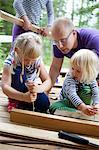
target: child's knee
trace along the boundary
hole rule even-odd
[[[37,96],[37,100],[35,102],[35,111],[43,112],[47,112],[48,108],[49,110],[50,102],[48,96],[44,93],[39,93]]]

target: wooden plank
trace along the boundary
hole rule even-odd
[[[10,124],[11,125],[12,125],[10,121],[9,123],[9,116],[8,114],[10,113],[6,112],[6,111],[5,107],[3,110],[3,106],[6,107],[7,105],[7,101],[8,103],[7,97],[3,96],[4,94],[3,95],[1,91],[0,102],[1,102],[0,105],[0,114],[1,114],[0,118],[0,122],[6,122]],[[62,147],[64,146],[60,144],[60,146],[55,146],[55,150],[57,149],[66,150],[64,149],[68,150],[77,149],[83,150],[86,150],[86,147],[82,147],[82,146],[75,145],[75,143],[72,144],[67,141],[66,140],[67,145],[66,143],[65,148]],[[53,147],[51,142],[49,147],[49,144],[47,147],[45,144],[39,145],[36,147],[36,144],[35,146],[28,146],[28,150],[30,149],[30,147],[32,147],[32,149],[34,148],[42,150],[46,149],[50,149],[48,150],[52,149],[54,150],[54,145]],[[7,150],[15,149],[16,150],[20,150],[20,147],[17,145],[18,146],[14,145],[4,145],[0,144],[0,150],[1,148],[5,150],[7,147]],[[5,130],[9,128],[11,128],[12,131],[13,127],[8,125],[7,123],[5,127],[5,124],[0,125],[3,126],[4,129],[3,132],[4,131],[5,137],[6,136],[8,135],[6,134],[5,134],[6,130],[5,132],[4,130]],[[91,141],[98,144],[99,142],[99,140],[98,140],[95,138],[92,140]],[[28,132],[27,128],[24,129],[26,130],[23,129],[23,133],[24,132],[27,130],[27,132]],[[43,135],[44,134],[46,134],[46,132],[44,132],[40,133],[42,132],[39,133]],[[15,133],[15,129],[16,130],[15,128],[11,133],[13,133],[11,134]],[[26,149],[27,147],[24,147],[24,150]],[[35,132],[39,132],[39,131],[36,130]],[[91,148],[90,149],[89,147],[87,148],[91,150]],[[21,128],[24,128],[23,127],[22,125]],[[1,126],[0,129],[2,130]],[[24,146],[23,144],[22,148]],[[2,103],[2,108],[1,106]],[[1,131],[0,134],[1,136]],[[28,137],[30,138],[29,135]],[[3,111],[3,115],[2,113]],[[9,133],[7,132],[9,134],[10,132]],[[29,133],[30,135],[30,132]],[[53,135],[52,136],[53,138]],[[22,137],[23,139],[23,136]]]
[[[54,114],[60,116],[68,117],[72,118],[81,119],[83,121],[84,120],[88,120],[96,122],[99,122],[99,114],[97,114],[94,116],[89,116],[82,113],[81,111],[77,110],[74,112],[72,112],[64,110],[56,110]]]
[[[18,18],[17,17],[10,14],[1,10],[0,11],[0,18],[1,18],[6,21],[17,24],[17,25],[22,26],[23,26],[23,22],[24,22],[22,19]],[[32,24],[31,29],[30,30],[39,34],[41,34],[41,27],[39,27],[36,25]],[[47,35],[50,39],[51,37],[51,33],[49,30],[49,34]]]
[[[41,140],[41,139],[45,141],[49,141],[51,144],[51,142],[55,144],[59,143],[60,146],[63,145],[67,144],[67,146],[70,145],[74,147],[76,145],[78,145],[79,148],[79,145],[69,141],[63,140],[58,138],[58,133],[56,132],[45,130],[38,129],[29,127],[21,126],[12,124],[4,123],[0,123],[0,129],[1,135],[3,132],[9,135],[10,134],[15,135],[15,137],[18,137],[24,139],[24,138],[29,139],[36,139]]]
[[[8,13],[1,10],[0,11],[0,18],[1,18],[6,21],[17,24],[17,25],[22,26],[23,26],[23,22],[25,22],[23,20],[12,15]],[[41,28],[35,25],[33,23],[32,26],[31,30],[34,32],[39,33],[40,32],[39,29]]]
[[[62,130],[68,132],[80,134],[91,136],[95,136],[99,137],[99,122],[94,122],[85,120],[81,121],[83,120],[77,120],[79,119],[65,117],[53,115],[40,113],[36,112],[26,111],[25,110],[13,109],[10,114],[10,120],[17,123],[22,124],[24,124],[38,128],[40,128],[50,130],[57,131]]]
[[[35,148],[41,150],[54,150],[62,148],[60,149],[62,150],[64,147],[63,148],[59,146],[51,145],[45,143],[41,144],[43,143],[37,140],[35,141],[36,140],[29,141],[31,140],[23,140],[21,139],[8,137],[4,136],[0,136],[0,143],[4,145],[4,146],[7,145],[8,145],[8,149],[9,147],[9,145],[16,146],[17,144],[17,148],[20,147],[28,148],[28,150],[32,149],[30,148]],[[70,148],[67,150],[72,150]]]
[[[42,139],[44,144],[44,142],[46,143],[47,141],[49,145],[50,144],[60,146],[62,147],[63,146],[66,148],[78,149],[83,150],[89,149],[91,150],[95,150],[98,148],[94,148],[90,146],[86,145],[77,144],[66,140],[60,139],[58,137],[58,132],[52,131],[44,130],[28,127],[17,125],[5,123],[0,123],[0,134],[2,135],[3,133],[7,135],[14,136],[17,138],[27,140],[25,139],[30,140],[36,140],[36,139],[41,141]],[[96,144],[98,144],[99,143],[99,139],[87,138],[87,139]]]
[[[64,149],[69,150],[73,150],[70,148],[63,148],[58,146],[54,146],[50,145],[49,147],[49,145],[41,144],[28,144],[30,145],[24,144],[0,144],[0,149],[5,150],[14,150],[12,149],[17,150],[66,150]]]
[[[36,149],[34,148],[29,148],[20,146],[20,147],[13,145],[8,145],[0,144],[0,149],[3,150],[37,150],[37,147]],[[40,150],[40,149],[39,148],[39,150]]]

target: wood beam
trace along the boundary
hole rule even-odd
[[[17,17],[10,14],[1,10],[0,11],[0,18],[2,18],[2,19],[11,23],[14,23],[20,26],[23,26],[23,22],[24,22],[22,19],[18,18]],[[39,29],[41,28],[33,24],[32,25],[31,31],[38,33],[40,33]]]
[[[72,148],[76,146],[79,148],[81,147],[80,145],[66,140],[60,139],[58,137],[58,133],[56,132],[44,130],[34,128],[28,127],[17,125],[12,124],[8,123],[0,123],[0,135],[3,135],[21,139],[28,140],[43,140],[42,142],[44,143],[45,140],[45,144],[47,141],[49,144],[53,143],[51,144],[70,147]],[[84,146],[82,145],[82,147],[86,147]]]
[[[28,125],[31,126],[38,128],[50,130],[57,131],[63,130],[64,131],[74,133],[85,135],[91,136],[95,136],[99,137],[99,122],[96,122],[78,119],[65,117],[53,115],[40,113],[36,112],[21,110],[17,109],[13,109],[10,114],[10,120],[17,123],[22,124]]]
[[[0,134],[1,136],[5,136],[7,137],[21,139],[25,141],[26,140],[31,140],[29,141],[33,140],[42,141],[42,143],[46,143],[50,144],[59,146],[63,146],[67,148],[77,149],[82,150],[90,149],[91,150],[96,150],[96,149],[98,150],[98,148],[95,148],[89,145],[76,144],[76,143],[66,140],[65,140],[58,138],[58,132],[45,130],[37,129],[35,128],[22,126],[9,123],[0,123]],[[99,139],[91,138],[88,137],[87,139],[91,142],[97,144],[99,143]]]

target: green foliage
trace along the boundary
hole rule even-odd
[[[51,62],[52,56],[52,42],[48,39],[43,38],[43,58],[45,65],[49,66]]]
[[[8,52],[8,49],[10,49],[11,44],[6,45],[8,44],[0,44],[0,61],[1,59],[0,64],[0,73],[1,71],[2,70],[4,61],[7,56]]]
[[[93,1],[89,0],[85,3],[87,3],[87,5],[83,5],[85,4],[83,3],[81,8],[76,10],[75,14],[81,16],[81,18],[79,19],[81,19],[79,23],[79,27],[83,27],[86,26],[84,27],[91,26],[89,27],[99,28],[99,2],[97,1]],[[91,20],[93,20],[97,21],[95,22]]]
[[[53,2],[53,3],[55,15],[56,18],[62,16],[64,16],[66,13],[66,1],[68,0],[60,0],[62,1],[58,0],[56,1],[58,2],[54,1]]]
[[[11,14],[15,15],[15,11],[14,11],[13,7],[12,3],[13,5],[13,0],[0,0],[0,6],[1,10],[5,11]]]
[[[10,14],[15,15],[15,12],[12,5],[13,4],[13,0],[0,0],[0,6],[1,10],[2,10],[9,13]],[[10,35],[11,35],[12,31],[12,24],[8,22],[2,21],[3,26],[2,30],[6,36],[7,34]],[[0,23],[1,25],[1,21]]]
[[[94,10],[98,8],[99,8],[99,3],[95,3],[93,6],[93,2],[90,6],[83,8],[79,9],[77,15],[79,13],[84,15],[89,14],[91,15]]]

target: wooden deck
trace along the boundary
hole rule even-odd
[[[86,150],[86,148],[92,150],[96,149],[98,148],[91,147],[87,145],[87,146],[82,145],[72,142],[65,140],[59,139],[58,136],[58,132],[56,131],[52,131],[36,128],[29,126],[25,125],[21,125],[10,121],[10,115],[7,111],[7,107],[8,101],[6,96],[5,96],[0,87],[0,149],[5,150],[44,150],[71,150],[73,149]],[[60,79],[56,85],[51,91],[49,97],[50,95],[51,102],[57,101],[56,100],[60,91],[60,88],[62,84],[63,79]],[[91,142],[96,143],[94,144],[99,144],[99,138],[94,137],[81,136],[85,138],[86,138]],[[83,120],[82,121],[83,123]],[[57,127],[57,124],[56,125]]]
[[[32,150],[53,150],[62,148],[61,149],[63,150],[64,148],[63,146],[59,146],[52,144],[48,144],[46,141],[44,144],[44,141],[38,141],[36,138],[36,142],[33,138],[31,143],[30,141],[26,139],[26,140],[20,138],[18,139],[17,140],[17,136],[12,136],[14,135],[10,133],[8,134],[6,131],[7,128],[9,128],[9,125],[13,125],[10,127],[12,128],[14,124],[11,122],[10,121],[9,116],[10,118],[10,114],[7,111],[7,106],[8,102],[7,98],[2,92],[1,87],[0,90],[0,125],[5,128],[2,131],[0,127],[0,149],[5,150]],[[41,130],[38,130],[34,131],[35,134],[37,134],[42,131]],[[21,129],[21,128],[26,132],[22,126],[19,127],[19,132]],[[17,130],[17,126],[16,125],[16,129],[14,129],[13,132],[14,134],[14,130],[16,130]],[[10,141],[13,143],[8,142],[7,144],[7,141]],[[5,144],[2,144],[2,142],[5,142]],[[23,142],[23,144],[22,144],[18,142]],[[29,127],[29,129],[27,128],[28,131],[30,129],[32,131]],[[45,134],[44,130],[43,133],[44,134]],[[12,142],[13,141],[15,141],[15,143]],[[32,144],[33,143],[35,144]]]

